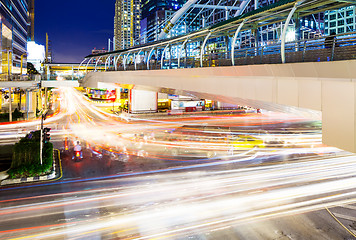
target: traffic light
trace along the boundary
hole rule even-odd
[[[43,129],[43,143],[45,143],[49,142],[50,138],[50,134],[49,133],[51,129],[51,128],[46,127],[46,128]]]

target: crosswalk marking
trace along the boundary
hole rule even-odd
[[[341,214],[335,213],[333,213],[336,217],[352,221],[356,221],[356,217],[349,216]]]

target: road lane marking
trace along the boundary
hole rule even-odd
[[[349,209],[353,210],[356,210],[356,206],[349,205],[345,205],[341,207]]]
[[[343,224],[339,221],[337,217],[326,207],[325,208],[330,215],[343,227],[346,231],[354,237],[356,238],[356,234],[355,234],[351,231]]]

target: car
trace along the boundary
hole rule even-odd
[[[238,135],[236,138],[231,141],[231,145],[235,148],[233,149],[245,149],[260,148],[264,148],[265,146],[264,142],[262,139],[248,135]]]

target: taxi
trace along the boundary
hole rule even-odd
[[[265,147],[264,142],[263,140],[252,136],[246,135],[240,135],[235,138],[235,139],[231,141],[231,144],[234,148],[239,149],[243,149],[259,148],[263,148]]]

